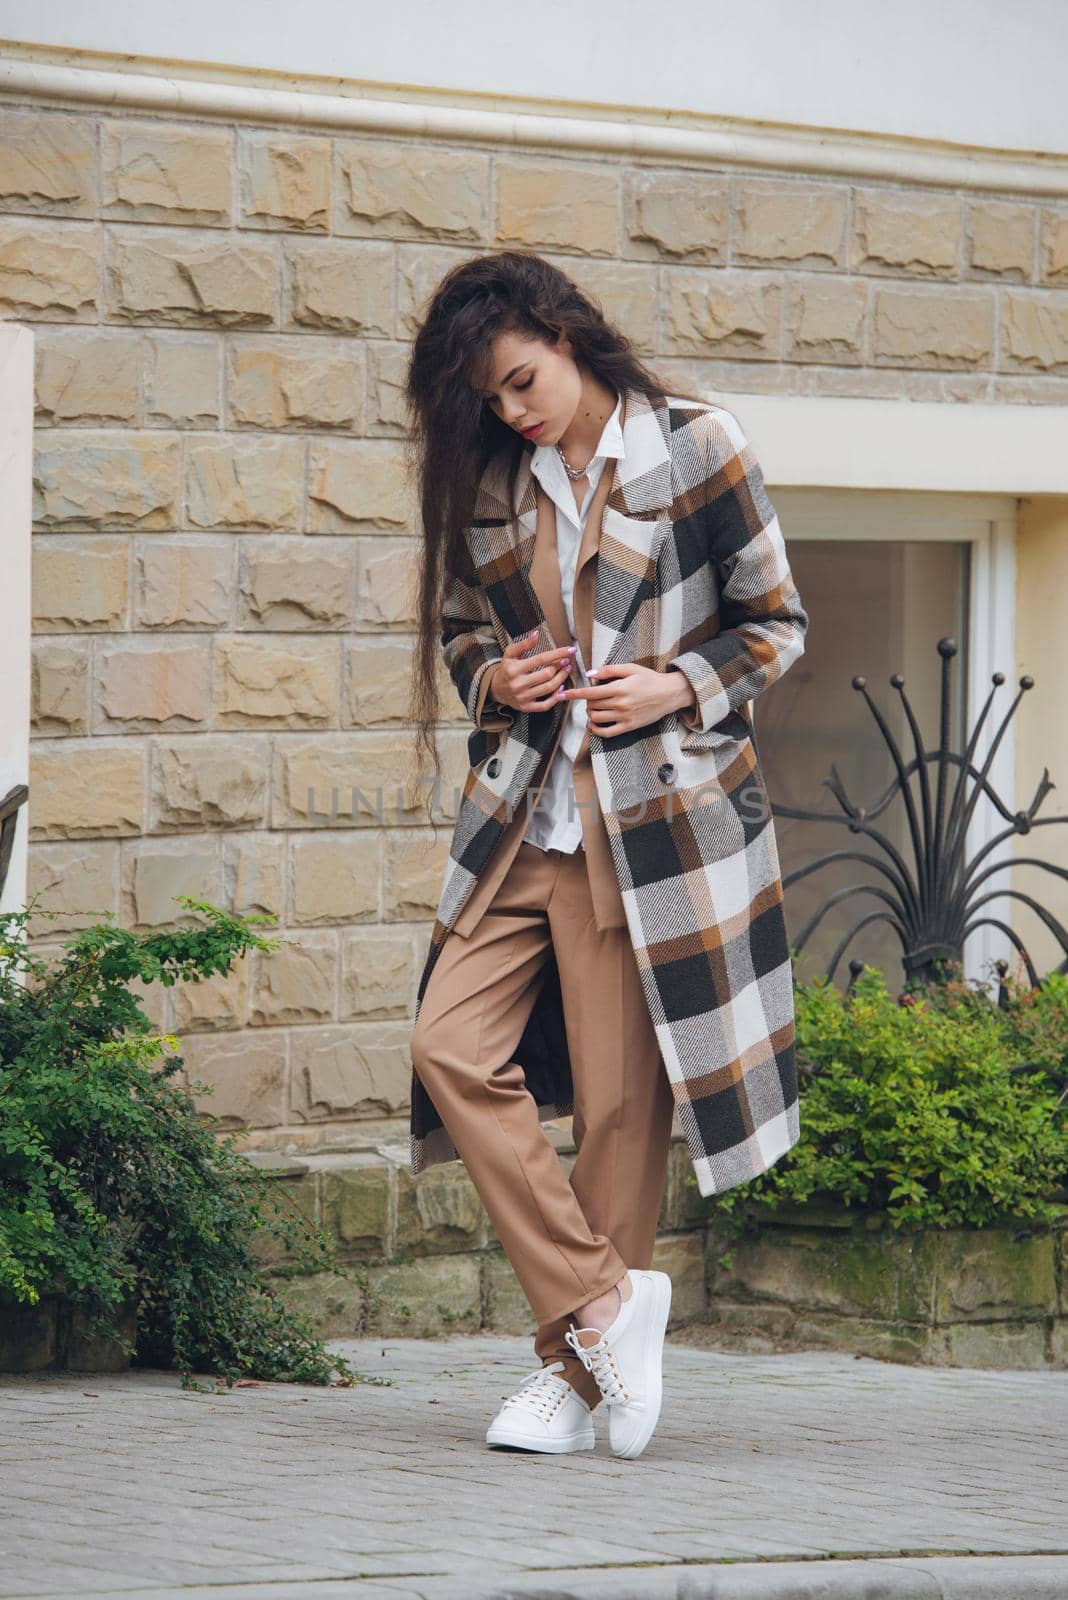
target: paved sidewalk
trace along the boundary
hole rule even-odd
[[[601,1412],[597,1452],[555,1457],[487,1450],[483,1431],[500,1401],[535,1364],[527,1339],[479,1336],[426,1341],[368,1340],[338,1345],[361,1371],[393,1382],[339,1390],[264,1384],[217,1396],[182,1391],[171,1373],[0,1379],[0,1596],[120,1596],[131,1600],[476,1600],[512,1596],[614,1600],[931,1600],[944,1595],[966,1600],[1068,1600],[1068,1373],[919,1369],[832,1354],[752,1355],[668,1345],[662,1422],[643,1456],[632,1463],[612,1457]]]

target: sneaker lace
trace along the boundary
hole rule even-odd
[[[564,1369],[564,1363],[560,1361],[551,1364],[540,1366],[524,1378],[519,1389],[504,1401],[502,1411],[511,1408],[531,1412],[544,1421],[549,1421],[557,1409],[572,1392],[571,1385],[554,1374]]]
[[[584,1366],[593,1376],[606,1402],[628,1402],[631,1397],[617,1366],[614,1352],[603,1335],[594,1346],[588,1347],[580,1342],[575,1328],[565,1331],[565,1340],[575,1352]]]

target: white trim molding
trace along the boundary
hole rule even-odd
[[[704,397],[733,411],[747,432],[767,482],[795,486],[1021,495],[1068,494],[1068,406],[892,400],[823,396],[770,396],[734,391],[703,389]]]
[[[653,163],[758,169],[829,178],[843,177],[1065,199],[1068,195],[1068,156],[964,146],[947,141],[749,121],[742,119],[570,103],[510,102],[507,96],[449,95],[446,91],[354,83],[336,93],[336,80],[304,80],[295,88],[282,74],[259,71],[250,84],[248,70],[158,62],[136,57],[136,67],[69,65],[69,50],[58,61],[47,49],[0,41],[0,98],[95,106],[113,111],[297,126],[310,129],[535,149],[572,155],[597,154]]]
[[[31,694],[31,543],[33,423],[34,413],[34,334],[28,327],[10,323],[0,325],[0,503],[3,507],[3,582],[0,588],[0,744],[0,799],[16,786],[28,783]],[[13,845],[0,910],[17,911],[25,906],[27,886],[27,848],[29,804],[18,810]]]

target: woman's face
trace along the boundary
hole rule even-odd
[[[559,440],[575,416],[582,392],[581,373],[571,354],[571,345],[565,334],[554,344],[514,332],[502,332],[495,337],[491,349],[491,369],[482,395],[490,409],[506,424],[538,444],[553,443]]]

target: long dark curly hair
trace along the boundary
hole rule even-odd
[[[492,340],[503,331],[553,342],[566,333],[576,362],[618,393],[634,388],[655,399],[682,390],[669,389],[636,357],[626,336],[606,319],[599,307],[563,271],[533,252],[507,250],[468,258],[446,272],[434,292],[413,343],[406,376],[405,397],[409,415],[407,447],[409,473],[417,487],[423,535],[418,573],[417,625],[409,713],[416,730],[415,755],[432,759],[436,776],[441,772],[434,731],[439,713],[439,661],[442,604],[451,580],[464,571],[464,531],[471,519],[480,480],[489,462],[499,456],[506,469],[508,502],[513,508],[522,456],[536,448],[494,414],[483,395],[492,371]]]

